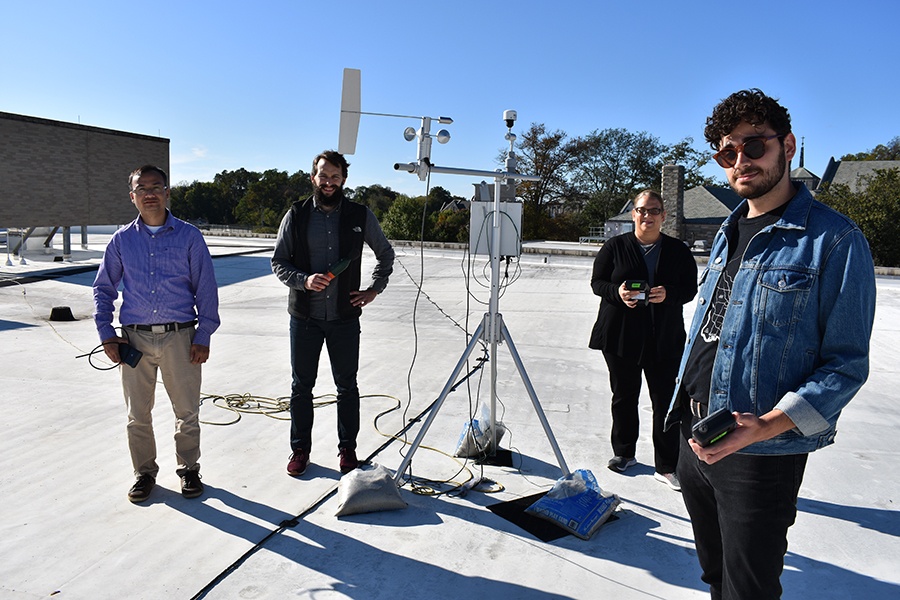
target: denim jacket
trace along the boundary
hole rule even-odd
[[[869,343],[874,318],[875,300],[874,266],[868,244],[859,228],[848,218],[815,200],[802,184],[776,224],[764,228],[749,243],[733,283],[732,293],[723,323],[713,368],[708,412],[723,408],[761,416],[776,408],[786,413],[796,427],[776,437],[745,447],[743,454],[790,454],[810,452],[833,443],[839,414],[867,379]],[[745,200],[724,222],[713,243],[708,265],[701,276],[697,308],[691,325],[667,419],[670,425],[681,417],[682,376],[693,346],[728,258],[728,234],[748,208]]]

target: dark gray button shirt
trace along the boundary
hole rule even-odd
[[[322,320],[336,320],[340,318],[338,310],[337,285],[330,285],[321,292],[313,292],[305,289],[305,281],[310,274],[302,272],[293,265],[293,230],[292,213],[289,209],[282,220],[272,260],[273,270],[280,281],[290,287],[310,293],[310,318]],[[326,273],[329,267],[341,259],[339,240],[340,205],[330,212],[325,212],[313,202],[307,233],[310,262],[312,273]],[[365,208],[368,212],[364,234],[364,241],[375,254],[376,264],[372,274],[372,283],[369,288],[381,293],[387,285],[395,254],[371,209]]]

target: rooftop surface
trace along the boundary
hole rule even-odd
[[[609,381],[601,354],[586,347],[599,302],[589,288],[592,257],[555,254],[550,243],[508,268],[513,283],[505,288],[498,305],[513,344],[501,343],[496,353],[498,416],[509,430],[499,446],[511,454],[512,466],[477,465],[451,457],[469,414],[491,398],[489,365],[447,396],[411,463],[418,485],[400,488],[406,509],[336,517],[339,479],[333,386],[326,356],[321,362],[312,465],[302,478],[287,476],[289,422],[281,404],[290,391],[287,290],[270,271],[272,239],[208,238],[220,287],[221,329],[213,336],[210,361],[204,366],[201,471],[207,492],[193,501],[181,497],[175,470],[171,408],[161,385],[154,414],[161,472],[150,500],[132,505],[125,496],[133,480],[125,439],[125,411],[117,369],[97,371],[82,357],[99,344],[92,319],[91,285],[108,235],[92,234],[86,247],[74,244],[71,260],[56,262],[59,251],[32,251],[0,268],[0,376],[5,407],[0,433],[0,599],[193,598],[360,598],[696,599],[709,597],[699,574],[689,521],[680,496],[653,479],[649,400],[644,394],[637,466],[624,475],[609,472]],[[797,523],[790,531],[783,581],[785,599],[900,598],[900,480],[897,476],[900,372],[900,279],[880,276],[869,382],[842,414],[836,444],[812,454],[801,490]],[[394,274],[386,291],[363,312],[359,384],[363,397],[359,455],[395,472],[422,424],[395,438],[413,418],[422,417],[447,383],[487,308],[489,271],[482,256],[470,262],[460,250],[398,247]],[[563,474],[512,358],[515,347],[568,467],[593,471],[603,489],[622,499],[615,516],[586,541],[570,535],[546,542],[487,507],[544,492]],[[428,486],[442,491],[471,477],[487,481],[464,495],[427,495]],[[69,306],[75,321],[49,320],[53,307]],[[466,368],[483,355],[479,346]],[[375,262],[366,254],[364,272]],[[109,366],[98,354],[95,365]]]

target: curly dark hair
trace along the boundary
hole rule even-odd
[[[341,169],[343,178],[347,180],[348,174],[348,170],[349,164],[343,155],[333,150],[325,150],[313,159],[311,175],[315,176],[317,172],[317,164],[321,158]]]
[[[758,87],[733,93],[715,107],[711,116],[707,118],[704,132],[705,138],[713,150],[719,150],[719,145],[723,137],[727,136],[742,122],[747,122],[756,127],[763,127],[767,122],[782,139],[791,132],[791,120],[787,109],[780,105],[777,100],[766,95]]]

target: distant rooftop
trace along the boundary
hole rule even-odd
[[[858,185],[860,177],[869,177],[875,174],[875,170],[900,169],[900,161],[855,161],[847,160],[837,161],[832,158],[829,162],[820,184],[820,188],[826,183],[847,185],[853,194],[861,191]]]

